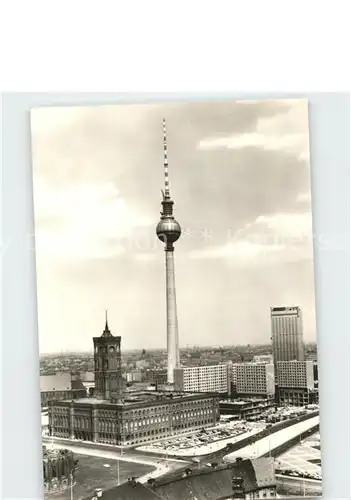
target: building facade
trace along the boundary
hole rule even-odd
[[[282,361],[277,363],[276,368],[276,378],[278,387],[291,388],[301,388],[314,389],[314,369],[312,361]]]
[[[181,393],[149,391],[144,393],[135,393],[125,397],[123,404],[116,404],[109,401],[88,398],[70,402],[58,401],[49,403],[49,430],[50,434],[58,437],[118,445],[133,445],[144,443],[189,431],[214,426],[220,419],[218,395],[214,394],[190,394],[185,396]]]
[[[280,405],[299,406],[304,406],[316,401],[316,393],[314,385],[314,367],[312,361],[281,361],[276,363],[276,379],[278,390],[278,399]]]
[[[228,365],[224,364],[220,364],[218,365],[212,365],[192,367],[182,367],[174,370],[174,387],[176,391],[193,392],[211,392],[224,393],[228,394],[230,391],[230,371]]]
[[[251,396],[274,397],[275,391],[275,382],[274,365],[266,363],[254,363],[239,363],[233,365],[233,374],[232,379],[236,394],[244,396]]]
[[[141,382],[143,377],[142,376],[142,372],[139,370],[134,370],[130,372],[128,372],[125,374],[125,378],[126,382],[130,383],[137,382]]]
[[[305,351],[305,359],[306,361],[310,361],[317,362],[318,360],[318,358],[317,351]]]
[[[302,313],[300,307],[275,307],[271,308],[271,330],[273,349],[273,354],[274,364],[280,361],[289,361],[293,360],[304,361],[303,327],[302,318]]]
[[[167,369],[161,369],[147,369],[145,372],[145,380],[151,383],[156,384],[166,384],[167,382]]]
[[[314,390],[309,390],[305,388],[278,388],[277,391],[278,398],[278,402],[280,406],[286,406],[303,407],[312,404],[318,404],[319,400],[318,395],[318,391]]]

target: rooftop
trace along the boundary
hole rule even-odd
[[[83,372],[80,377],[83,382],[94,382],[95,378],[95,373],[93,372]]]
[[[85,388],[83,384],[82,380],[78,379],[76,380],[72,380],[71,384],[72,386],[72,390],[75,391],[85,391]]]
[[[272,401],[272,400],[265,398],[252,398],[250,399],[244,399],[232,400],[226,399],[220,400],[220,404],[239,405],[253,404],[262,405],[266,404]]]
[[[125,393],[123,404],[110,400],[104,400],[90,397],[74,399],[73,401],[69,400],[62,401],[62,403],[86,404],[93,405],[105,405],[131,407],[140,405],[155,404],[160,404],[168,402],[183,400],[189,400],[204,399],[202,398],[217,396],[215,393],[189,393],[165,391],[142,391],[136,392]]]
[[[107,492],[103,496],[103,500],[116,500],[120,498],[131,500],[143,498],[159,498],[167,500],[179,500],[210,499],[227,498],[233,494],[232,482],[233,478],[242,478],[244,493],[249,493],[265,487],[275,487],[276,483],[274,469],[273,460],[268,458],[262,458],[254,460],[245,460],[236,463],[219,465],[213,468],[205,467],[201,469],[188,467],[181,471],[174,472],[153,480],[147,484],[128,482],[121,486]]]
[[[103,493],[102,500],[116,500],[120,499],[127,500],[158,500],[163,497],[161,497],[148,486],[137,482],[127,482],[117,487],[109,490]],[[91,500],[91,496],[85,499],[86,500]]]
[[[40,392],[68,391],[72,389],[71,374],[69,373],[60,373],[53,375],[40,375]]]
[[[280,307],[271,307],[271,311],[274,312],[295,312],[300,311],[300,307],[298,306],[284,306]]]

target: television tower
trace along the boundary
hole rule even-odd
[[[166,303],[167,325],[167,355],[168,359],[167,368],[167,379],[168,383],[173,384],[174,380],[174,368],[180,367],[179,342],[178,323],[177,314],[174,263],[174,244],[179,238],[181,234],[181,228],[178,222],[174,219],[173,212],[173,202],[171,198],[168,173],[167,136],[165,119],[163,119],[163,131],[164,163],[165,188],[162,192],[163,199],[162,204],[161,218],[157,226],[156,231],[157,236],[165,245],[166,281]]]

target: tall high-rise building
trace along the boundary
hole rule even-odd
[[[273,354],[274,364],[280,361],[290,361],[295,360],[300,361],[304,360],[303,330],[302,317],[302,313],[299,307],[294,306],[292,307],[273,307],[270,312],[271,316],[271,326],[273,349]]]
[[[105,328],[101,336],[93,338],[94,346],[95,383],[95,397],[102,400],[107,400],[111,399],[117,402],[121,402],[123,395],[123,383],[121,365],[121,337],[112,335],[108,325],[107,312],[106,317]]]
[[[167,367],[167,379],[168,383],[173,384],[174,380],[174,369],[180,367],[179,342],[179,338],[177,312],[175,283],[174,258],[174,244],[179,238],[181,234],[181,228],[179,224],[175,219],[173,215],[173,202],[171,198],[168,174],[168,165],[167,142],[165,119],[163,122],[164,167],[165,185],[165,190],[161,192],[163,196],[161,218],[156,230],[157,237],[165,244],[166,287],[166,305],[167,327],[167,354],[168,358]]]

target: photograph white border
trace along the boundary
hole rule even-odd
[[[350,497],[350,338],[349,235],[350,139],[350,96],[345,93],[257,93],[185,94],[157,93],[68,93],[8,93],[3,96],[2,272],[2,364],[2,498],[39,499],[43,496],[42,482],[39,374],[39,351],[38,347],[35,256],[30,243],[34,231],[29,112],[32,107],[59,105],[90,105],[198,99],[249,99],[308,98],[309,108],[313,228],[318,240],[323,237],[328,245],[314,245],[316,296],[317,332],[320,390],[322,458],[324,498],[344,499]]]

